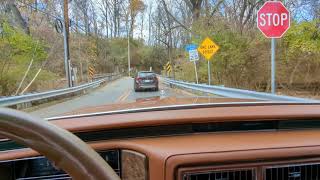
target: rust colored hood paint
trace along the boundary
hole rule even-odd
[[[170,97],[162,98],[158,96],[154,97],[138,99],[134,102],[126,103],[121,103],[111,104],[99,106],[90,107],[79,109],[75,111],[69,112],[63,115],[75,115],[92,113],[103,112],[131,109],[144,108],[153,107],[170,106],[174,105],[195,104],[215,103],[234,102],[253,102],[257,100],[247,99],[223,98],[209,97],[202,97],[182,98]]]

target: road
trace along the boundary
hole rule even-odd
[[[159,87],[159,91],[155,92],[156,91],[136,92],[133,89],[133,78],[125,77],[107,84],[103,87],[101,87],[87,94],[71,99],[67,101],[61,102],[45,107],[41,107],[29,113],[42,118],[45,118],[57,116],[83,108],[110,104],[114,103],[129,102],[134,102],[137,100],[142,98],[157,97],[157,96],[162,98],[171,96],[180,97],[185,97],[191,95],[186,93],[181,93],[181,91],[177,91],[172,89],[165,85],[160,82]]]

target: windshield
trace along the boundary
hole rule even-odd
[[[320,0],[291,0],[272,2],[257,0],[161,0],[71,0],[2,0],[0,4],[0,106],[19,109],[44,118],[59,116],[153,107],[209,103],[252,102],[270,101],[313,102],[319,99],[320,85]]]
[[[139,72],[138,75],[138,77],[143,77],[154,76],[156,75],[152,72]]]

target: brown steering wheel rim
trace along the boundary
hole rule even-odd
[[[80,139],[68,131],[56,126],[49,122],[29,115],[20,111],[4,108],[0,108],[0,134],[10,139],[35,150],[46,157],[58,167],[60,168],[70,175],[73,179],[80,180],[84,179],[89,180],[120,180],[120,179],[115,172],[100,156],[100,155],[84,142]]]

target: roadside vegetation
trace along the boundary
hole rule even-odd
[[[245,33],[241,34],[225,25],[219,26],[225,28],[219,28],[201,31],[203,29],[208,29],[201,23],[196,26],[201,27],[197,33],[204,37],[208,36],[214,40],[220,47],[219,52],[212,58],[212,78],[214,84],[224,85],[228,87],[233,87],[257,90],[262,91],[268,91],[270,88],[270,40],[265,38],[257,29],[253,29],[249,30]],[[320,30],[317,26],[318,21],[313,21],[293,22],[291,27],[282,39],[277,40],[276,65],[278,88],[296,90],[300,89],[309,90],[313,93],[319,93],[320,87],[319,79],[320,71]],[[177,61],[182,67],[178,69],[177,78],[189,81],[195,81],[193,64],[185,60],[189,57],[185,56]],[[203,83],[207,82],[207,61],[203,59],[198,63],[199,69],[199,80]],[[191,42],[201,43],[202,38],[197,39],[193,38]]]
[[[174,72],[168,76],[181,80],[195,82],[194,64],[188,61],[188,55],[184,49],[186,45],[191,43],[200,44],[205,37],[211,37],[221,48],[211,61],[211,74],[213,84],[262,91],[270,91],[270,40],[265,38],[256,27],[256,13],[265,1],[261,0],[237,0],[233,1],[223,0],[177,0],[173,1],[163,0],[152,2],[140,0],[100,0],[96,1],[86,0],[72,0],[69,5],[71,22],[70,33],[70,51],[72,67],[76,69],[76,83],[81,84],[90,81],[88,74],[88,67],[93,66],[97,74],[102,74],[116,72],[128,73],[128,35],[130,39],[130,54],[132,73],[141,70],[149,70],[151,66],[155,72],[165,74],[163,67],[167,62],[172,62]],[[43,0],[3,0],[0,5],[0,96],[8,96],[49,90],[66,87],[64,63],[63,35],[55,30],[56,17],[62,17],[62,0],[47,1]],[[288,0],[283,2],[289,9],[291,13],[291,27],[283,38],[277,40],[276,62],[278,90],[284,94],[304,96],[317,96],[320,92],[320,2],[316,0]],[[207,83],[207,60],[201,59],[197,64],[200,83]]]

